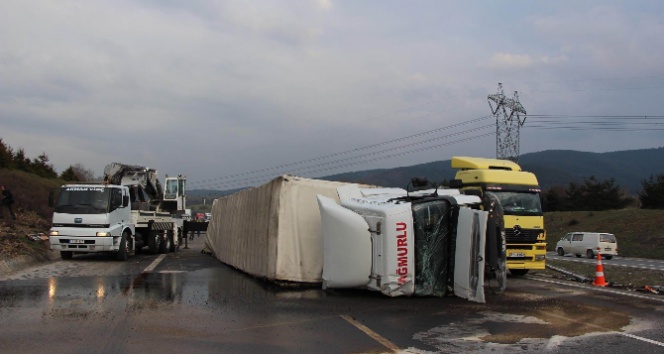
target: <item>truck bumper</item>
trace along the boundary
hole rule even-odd
[[[87,253],[92,252],[119,251],[121,236],[95,237],[83,237],[61,236],[51,236],[49,239],[51,250],[58,251],[67,251]]]

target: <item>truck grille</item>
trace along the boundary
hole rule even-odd
[[[537,238],[539,234],[543,232],[541,229],[524,229],[506,228],[505,233],[506,243],[508,244],[512,243],[531,244],[537,243]]]

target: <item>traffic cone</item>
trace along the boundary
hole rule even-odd
[[[608,286],[608,283],[606,283],[604,275],[603,268],[601,260],[601,255],[599,252],[597,256],[596,274],[595,279],[592,285],[597,286],[604,287]]]

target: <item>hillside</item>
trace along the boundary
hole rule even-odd
[[[567,186],[571,182],[582,183],[584,177],[594,176],[601,180],[614,178],[617,185],[625,189],[631,194],[635,194],[642,189],[641,181],[651,176],[664,173],[664,148],[647,149],[599,153],[582,152],[569,150],[551,150],[525,154],[520,157],[519,163],[524,170],[534,172],[537,176],[543,190],[553,186]],[[439,182],[453,179],[456,172],[450,167],[451,159],[423,164],[386,169],[369,170],[338,174],[322,177],[321,179],[372,184],[390,187],[405,187],[412,177],[426,177],[431,181]]]
[[[547,251],[554,251],[557,241],[568,232],[582,231],[593,232],[606,232],[616,235],[618,242],[619,254],[628,257],[637,257],[659,259],[664,259],[664,218],[664,210],[650,210],[631,208],[598,212],[579,211],[573,212],[553,212],[545,213],[544,225],[547,232]]]
[[[47,259],[50,251],[45,237],[50,227],[50,220],[53,209],[48,206],[48,196],[50,191],[59,187],[62,181],[45,179],[22,171],[0,169],[0,182],[11,189],[16,201],[14,205],[14,210],[17,215],[18,220],[12,223],[6,210],[3,210],[4,219],[0,219],[0,260],[13,259],[22,256],[26,256],[41,260]]]

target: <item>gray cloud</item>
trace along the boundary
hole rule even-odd
[[[399,2],[310,1],[198,1],[60,1],[1,2],[0,7],[0,111],[2,118],[0,137],[13,148],[24,148],[30,157],[46,151],[58,172],[77,162],[101,174],[104,164],[116,161],[149,165],[169,174],[183,173],[200,181],[313,159],[467,121],[490,114],[486,96],[495,92],[497,83],[502,82],[508,95],[517,90],[529,114],[590,115],[661,115],[659,101],[664,88],[662,4],[653,1],[503,2],[484,1],[468,3],[431,1]],[[523,130],[521,152],[563,148],[591,151],[608,151],[662,146],[663,131],[576,131],[532,128]],[[450,158],[454,154],[494,156],[495,139],[490,136],[390,158],[367,158],[364,163],[346,167],[353,170],[375,167],[390,167]]]

